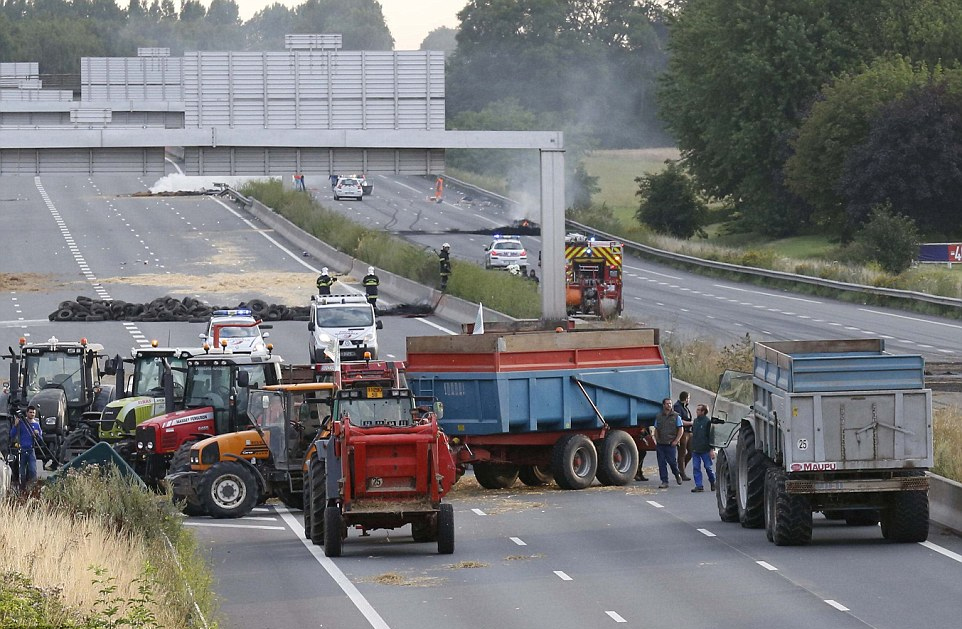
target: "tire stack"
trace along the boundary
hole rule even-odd
[[[76,300],[64,301],[59,304],[57,309],[48,315],[49,321],[140,321],[145,322],[166,321],[183,321],[202,322],[208,320],[214,310],[237,309],[250,309],[255,316],[267,321],[307,321],[309,317],[309,306],[289,306],[277,304],[269,304],[262,300],[255,299],[230,307],[208,305],[193,297],[176,298],[168,296],[158,298],[146,303],[134,303],[121,300],[95,300],[85,296],[78,296]]]

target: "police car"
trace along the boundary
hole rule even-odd
[[[267,350],[265,339],[269,337],[269,333],[262,330],[271,329],[271,325],[261,325],[261,320],[254,317],[252,311],[248,309],[214,310],[208,325],[207,332],[199,335],[203,342],[211,348],[221,348],[234,353],[255,353]]]
[[[512,265],[516,265],[520,268],[521,272],[525,272],[527,267],[527,253],[519,238],[508,236],[495,235],[492,243],[485,247],[485,268],[506,268]]]

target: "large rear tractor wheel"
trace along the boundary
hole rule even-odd
[[[534,487],[544,486],[548,485],[552,482],[553,478],[550,471],[539,466],[533,465],[524,465],[519,467],[519,477],[523,484],[527,486]]]
[[[725,450],[719,450],[717,454],[717,469],[716,498],[719,516],[723,522],[738,522],[739,518],[736,492],[735,488],[737,484],[733,476],[735,470],[731,464]]]
[[[514,485],[519,475],[519,469],[517,465],[498,463],[475,463],[473,467],[476,479],[483,488],[490,489],[501,489],[508,488]]]
[[[326,462],[321,460],[316,453],[312,454],[309,469],[309,486],[306,490],[309,494],[309,501],[305,500],[305,536],[311,540],[315,545],[322,545],[325,540],[325,523],[324,514],[327,506],[326,483]]]
[[[929,525],[929,504],[927,492],[923,491],[901,491],[894,495],[890,506],[882,511],[881,526],[883,537],[894,542],[905,543],[912,543],[925,541],[928,537]]]
[[[782,468],[770,468],[767,473],[768,485],[766,489],[771,492],[768,497],[766,526],[771,528],[772,535],[771,539],[777,546],[798,545],[805,545],[810,543],[812,535],[812,509],[809,501],[805,496],[790,494],[786,491],[786,484],[787,474]]]
[[[339,507],[335,506],[328,506],[324,511],[323,519],[324,523],[324,552],[327,557],[340,557],[342,552],[343,532],[343,519]]]
[[[205,510],[192,486],[191,476],[177,479],[171,483],[171,491],[175,502],[183,503],[182,512],[189,516],[200,516],[206,514]],[[174,453],[169,464],[169,470],[171,474],[190,470],[189,456],[191,447],[195,444],[197,440],[191,440],[182,444]]]
[[[453,554],[455,546],[454,512],[451,504],[445,503],[440,505],[440,510],[438,514],[437,541],[439,554]]]
[[[201,503],[212,518],[238,518],[249,514],[257,503],[258,493],[258,485],[253,473],[242,464],[235,461],[224,461],[216,464],[201,475],[199,489]]]
[[[736,449],[737,469],[737,484],[736,489],[739,521],[744,528],[760,528],[764,526],[764,497],[765,473],[768,467],[764,455],[756,449],[755,444],[754,429],[748,424],[743,424],[740,430]]]
[[[621,430],[615,430],[608,433],[601,445],[598,462],[597,477],[600,483],[607,486],[623,486],[633,481],[638,468],[639,456],[637,445],[630,435]]]
[[[563,489],[575,490],[587,488],[594,479],[597,472],[598,462],[598,457],[596,449],[592,441],[582,434],[569,434],[559,439],[552,448],[552,472],[556,482]]]

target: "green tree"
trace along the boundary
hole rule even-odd
[[[823,90],[799,129],[793,143],[794,153],[785,163],[786,182],[789,188],[812,207],[812,222],[826,231],[843,234],[843,240],[848,240],[847,222],[845,214],[845,198],[840,192],[839,180],[842,175],[845,160],[854,146],[863,143],[867,135],[870,122],[885,104],[904,95],[910,87],[924,84],[928,79],[929,73],[924,66],[914,65],[902,56],[880,58],[858,73],[845,73]]]
[[[906,216],[894,213],[890,204],[874,205],[865,224],[857,234],[854,245],[857,256],[864,260],[877,262],[883,270],[893,274],[898,274],[909,268],[913,260],[918,255],[920,239],[919,232],[914,221]]]
[[[872,122],[865,141],[852,150],[846,162],[839,184],[846,199],[849,219],[854,226],[867,221],[873,208],[882,204],[889,204],[893,212],[911,218],[923,231],[940,233],[946,236],[962,233],[962,209],[959,204],[962,194],[962,94],[948,92],[945,82],[932,82],[918,88],[913,88],[901,99],[888,104]]]
[[[783,165],[791,154],[788,144],[823,85],[842,72],[854,71],[882,54],[897,53],[934,66],[940,56],[956,61],[962,46],[962,5],[955,0],[928,0],[919,3],[902,0],[800,0],[776,3],[769,0],[686,0],[670,23],[669,64],[659,91],[661,113],[677,140],[686,164],[701,186],[714,197],[734,199],[756,228],[778,234],[790,233],[805,225],[808,212],[784,185]],[[930,44],[930,36],[940,43],[940,51]]]
[[[252,50],[276,50],[283,44],[285,34],[292,33],[295,19],[295,13],[283,4],[275,2],[252,16],[243,26],[248,48]]]
[[[207,20],[212,24],[219,25],[236,25],[240,23],[239,12],[239,8],[235,0],[211,0],[207,13]]]
[[[457,43],[456,38],[457,30],[442,26],[431,31],[424,39],[420,45],[419,50],[439,50],[445,52],[446,55],[451,53],[456,49]]]
[[[202,19],[206,16],[206,8],[197,0],[182,0],[180,15],[180,20],[183,22],[190,22]]]
[[[688,239],[702,231],[707,212],[706,204],[700,197],[694,183],[677,162],[666,161],[667,167],[659,173],[648,173],[634,180],[640,185],[636,195],[641,198],[640,204],[635,216],[638,221],[656,231],[669,234],[678,238]]]
[[[375,0],[308,0],[295,9],[296,19],[293,33],[341,33],[344,50],[393,50],[394,41],[386,24],[380,4]]]

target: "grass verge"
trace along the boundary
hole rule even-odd
[[[72,471],[54,483],[43,483],[30,492],[0,501],[0,548],[16,550],[0,554],[0,627],[23,627],[42,626],[85,629],[124,627],[177,629],[202,626],[201,614],[213,628],[216,606],[210,585],[213,577],[196,548],[193,536],[185,530],[169,496],[152,494],[119,475],[114,468],[86,467],[83,472]]]
[[[251,181],[240,189],[242,194],[254,197],[299,227],[342,252],[379,268],[428,286],[439,287],[438,259],[435,253],[378,229],[365,228],[338,213],[325,208],[311,197],[296,191],[284,190],[280,181]],[[537,286],[529,280],[514,276],[502,271],[486,270],[475,264],[452,259],[452,272],[447,289],[448,294],[481,304],[516,318],[539,318],[541,313],[541,304]]]

